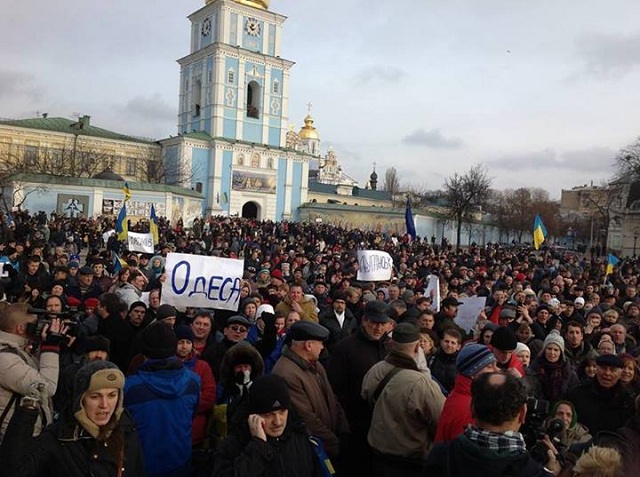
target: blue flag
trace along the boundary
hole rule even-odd
[[[405,221],[407,234],[411,236],[414,241],[416,238],[416,234],[415,223],[413,217],[412,209],[411,205],[411,201],[409,197],[407,197],[406,207],[405,214]]]

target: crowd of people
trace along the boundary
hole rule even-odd
[[[4,217],[0,225],[0,288],[0,466],[13,476],[147,476],[151,477],[230,476],[536,476],[567,475],[621,477],[640,474],[640,297],[638,293],[639,261],[626,259],[608,271],[606,257],[496,244],[458,248],[434,240],[325,225],[218,217],[196,220],[190,228],[160,220],[160,241],[153,255],[127,251],[114,232],[114,219],[67,218],[23,212]],[[245,262],[238,310],[178,309],[162,301],[165,259],[173,252],[241,259]],[[359,282],[357,250],[386,250],[395,264],[387,282]],[[485,297],[485,306],[471,327],[461,322],[457,315],[466,298]],[[130,224],[129,230],[148,231],[148,223]]]

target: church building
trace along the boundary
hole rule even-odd
[[[178,135],[162,140],[163,158],[172,170],[177,171],[168,182],[201,192],[205,198],[203,213],[236,215],[264,220],[298,220],[298,207],[308,201],[309,165],[320,156],[320,140],[309,114],[299,134],[289,130],[289,75],[294,63],[281,57],[282,30],[286,17],[268,10],[270,0],[205,0],[206,4],[188,17],[191,23],[191,38],[188,55],[178,60],[180,72]]]

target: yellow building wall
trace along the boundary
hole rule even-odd
[[[147,177],[145,173],[148,161],[156,161],[160,165],[161,149],[160,144],[147,144],[81,135],[76,135],[36,129],[0,125],[0,163],[13,164],[28,161],[26,155],[37,153],[36,159],[39,165],[49,164],[53,170],[48,171],[38,170],[29,171],[27,167],[15,172],[56,173],[56,160],[62,161],[66,164],[74,158],[79,162],[85,154],[91,163],[88,167],[95,174],[103,171],[107,166],[111,166],[114,172],[127,180],[138,181],[146,181]],[[84,176],[93,174],[79,174]]]

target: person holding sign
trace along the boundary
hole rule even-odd
[[[284,316],[288,316],[289,312],[294,311],[298,312],[302,320],[312,321],[318,324],[318,315],[315,304],[312,300],[304,298],[304,291],[302,286],[293,283],[290,287],[288,295],[276,306],[275,310],[284,314]]]

